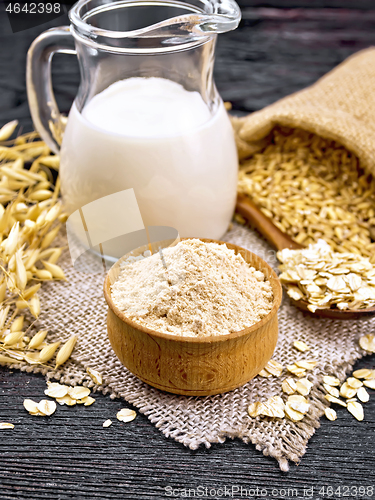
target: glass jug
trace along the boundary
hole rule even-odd
[[[50,148],[61,157],[60,175],[62,196],[67,209],[71,212],[108,195],[132,188],[145,226],[167,226],[175,228],[182,237],[201,237],[219,239],[227,230],[235,205],[238,163],[233,131],[224,106],[213,81],[214,52],[217,34],[237,28],[241,12],[234,0],[80,0],[69,12],[71,26],[50,29],[38,37],[29,48],[27,67],[27,87],[30,109],[35,127]],[[77,54],[81,73],[81,83],[66,124],[57,107],[51,84],[51,58],[57,52]],[[122,255],[121,249],[113,248],[105,252],[116,259]]]

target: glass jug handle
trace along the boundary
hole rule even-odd
[[[64,118],[60,114],[53,92],[51,74],[51,64],[53,55],[57,52],[71,54],[76,54],[74,39],[68,26],[57,27],[46,31],[36,38],[30,47],[27,56],[26,81],[29,106],[34,125],[37,131],[48,146],[54,153],[59,154],[60,147],[65,126]]]

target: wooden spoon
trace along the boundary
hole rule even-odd
[[[255,227],[276,250],[282,250],[286,248],[293,249],[301,249],[305,247],[292,240],[288,235],[284,233],[277,227],[273,223],[268,217],[264,215],[258,207],[252,202],[248,196],[238,193],[236,211]],[[361,317],[368,316],[375,314],[375,307],[364,309],[343,310],[335,309],[318,309],[313,313],[307,309],[308,302],[304,300],[295,300],[290,298],[291,302],[297,307],[304,311],[324,317],[336,319],[353,319]]]

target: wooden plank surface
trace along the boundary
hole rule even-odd
[[[366,406],[364,422],[359,423],[344,409],[338,409],[338,420],[332,423],[322,418],[322,425],[311,440],[306,454],[299,466],[292,466],[290,473],[282,473],[275,461],[237,439],[210,448],[192,451],[165,437],[141,414],[129,424],[117,422],[115,416],[119,408],[130,406],[123,402],[100,394],[92,407],[63,407],[51,418],[38,418],[29,416],[21,405],[24,398],[42,399],[45,386],[43,377],[0,369],[0,420],[13,422],[16,429],[0,431],[0,499],[135,499],[168,498],[166,487],[173,487],[174,498],[183,496],[183,489],[190,489],[191,498],[220,498],[220,492],[226,498],[340,498],[344,494],[349,498],[375,499],[375,391]],[[375,44],[375,5],[371,2],[340,2],[353,10],[337,9],[340,3],[333,0],[328,4],[332,9],[323,9],[324,1],[302,2],[275,1],[266,3],[247,0],[243,2],[243,21],[237,31],[219,37],[215,73],[217,85],[225,100],[232,100],[236,112],[244,113],[259,109],[281,97],[310,84],[353,52]],[[24,68],[27,49],[31,42],[46,26],[12,34],[4,13],[0,10],[0,124],[17,117],[28,131],[31,125],[26,97]],[[58,55],[53,65],[54,83],[59,104],[62,110],[67,111],[75,95],[79,79],[77,62],[73,56]],[[375,367],[375,356],[364,358],[356,367]],[[109,429],[102,429],[102,422],[110,417],[114,423]],[[63,16],[54,25],[67,23]],[[333,494],[328,490],[321,491],[321,487],[333,487]]]

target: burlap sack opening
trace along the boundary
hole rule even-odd
[[[375,48],[370,48],[359,52],[350,57],[311,86],[287,97],[261,110],[242,118],[233,118],[232,122],[236,133],[236,138],[240,159],[244,159],[261,150],[267,145],[267,137],[276,125],[303,129],[325,138],[337,141],[358,157],[363,168],[375,176]]]

